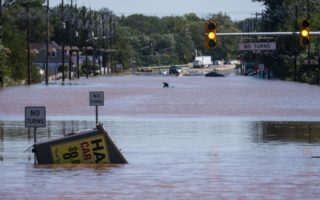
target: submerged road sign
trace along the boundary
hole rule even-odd
[[[93,91],[89,93],[89,96],[90,106],[104,106],[104,92],[102,91]]]
[[[119,148],[105,129],[101,123],[99,123],[94,130],[87,130],[82,132],[69,134],[63,137],[36,143],[32,151],[36,154],[39,164],[97,164],[120,163],[128,163],[125,157]]]
[[[25,127],[46,127],[46,108],[44,107],[25,107]]]
[[[239,50],[250,51],[255,50],[259,51],[260,50],[275,50],[276,48],[276,43],[274,42],[271,42],[267,43],[240,43],[239,46]]]

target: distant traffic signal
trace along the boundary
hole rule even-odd
[[[309,20],[301,20],[300,23],[300,46],[308,46],[310,45],[309,38]]]
[[[167,58],[169,58],[169,54],[167,54]]]
[[[206,22],[205,25],[205,47],[211,49],[217,48],[216,47],[216,23],[214,22]]]
[[[186,59],[186,55],[184,55],[184,59]]]

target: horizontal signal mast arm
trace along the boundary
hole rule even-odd
[[[241,33],[216,33],[216,36],[300,36],[300,32],[249,32],[247,33],[243,32]],[[309,32],[309,35],[312,36],[320,36],[320,32]]]

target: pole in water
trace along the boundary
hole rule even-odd
[[[98,123],[98,106],[96,104],[96,126]]]
[[[37,142],[37,127],[34,127],[34,144],[38,143]],[[35,153],[34,158],[34,164],[37,164],[37,158]]]

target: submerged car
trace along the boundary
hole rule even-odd
[[[172,66],[171,66],[169,70],[169,74],[180,74],[182,69],[180,68],[182,67]]]
[[[222,74],[219,72],[210,72],[206,74],[205,77],[226,77],[226,75]]]
[[[221,65],[222,63],[222,61],[218,60],[217,59],[214,63],[214,65]]]
[[[160,70],[160,74],[166,75],[167,74],[166,70]]]

